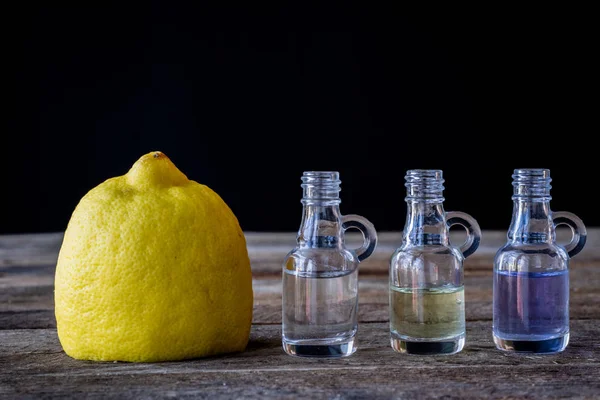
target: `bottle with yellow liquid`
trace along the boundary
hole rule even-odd
[[[403,233],[403,242],[391,257],[389,275],[390,331],[391,346],[396,352],[414,354],[453,354],[462,350],[465,342],[465,314],[463,272],[463,260],[476,251],[480,243],[481,231],[477,222],[469,215],[462,212],[445,212],[443,205],[444,180],[442,170],[408,170],[405,177],[407,190],[407,217]],[[452,246],[449,239],[449,228],[456,224],[463,226],[467,231],[467,240],[459,247]]]

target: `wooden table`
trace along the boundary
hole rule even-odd
[[[201,398],[399,398],[418,399],[432,397],[455,398],[600,398],[600,229],[590,229],[587,246],[571,262],[571,343],[562,354],[541,356],[506,354],[495,349],[491,337],[492,295],[492,262],[495,251],[505,240],[505,232],[484,232],[481,247],[465,264],[467,339],[465,349],[459,354],[447,356],[410,356],[397,354],[389,346],[387,274],[389,257],[400,241],[401,233],[380,233],[379,244],[373,256],[360,265],[359,349],[353,356],[341,359],[303,359],[287,356],[281,348],[281,260],[295,243],[295,233],[271,234],[246,233],[254,277],[255,307],[250,343],[244,353],[180,362],[138,364],[118,362],[102,363],[79,361],[65,355],[57,338],[53,308],[53,284],[55,265],[62,238],[61,233],[0,236],[0,396],[10,398],[57,398],[61,397],[138,398],[194,397]]]

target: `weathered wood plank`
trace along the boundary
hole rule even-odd
[[[5,265],[13,266],[30,265],[55,265],[63,236],[62,232],[55,233],[40,233],[9,235],[4,235],[0,236],[0,266]]]
[[[596,341],[598,321],[574,320],[571,325],[572,335],[571,343],[563,353],[543,356],[508,354],[496,350],[492,342],[489,322],[473,322],[467,326],[467,343],[463,352],[449,356],[408,356],[395,353],[389,346],[388,325],[380,323],[361,325],[359,329],[359,349],[353,356],[342,359],[307,359],[287,356],[281,348],[279,325],[254,326],[248,348],[242,353],[178,362],[145,364],[78,361],[64,355],[54,329],[1,331],[0,336],[0,395],[71,397],[81,395],[88,397],[116,398],[133,397],[156,398],[168,396],[181,397],[244,397],[281,398],[303,396],[314,398],[370,398],[374,396],[388,398],[482,398],[565,398],[596,398],[600,393],[600,347]]]
[[[56,321],[53,309],[48,309],[46,310],[11,311],[0,311],[0,330],[9,329],[33,329],[56,328]]]
[[[348,366],[371,366],[384,368],[389,365],[398,365],[409,364],[414,366],[431,367],[430,363],[447,366],[460,366],[466,363],[481,365],[485,364],[521,366],[564,364],[600,364],[600,344],[597,340],[598,320],[572,320],[570,324],[571,332],[570,344],[563,353],[552,355],[517,355],[496,350],[492,341],[491,321],[476,321],[468,324],[465,349],[458,354],[445,356],[432,356],[402,355],[394,352],[389,345],[389,325],[385,323],[365,323],[360,325],[358,335],[359,349],[353,356],[344,358],[342,363],[339,359],[325,359],[299,358],[287,356],[281,348],[281,327],[277,325],[256,325],[252,327],[250,341],[245,352],[230,355],[173,363],[159,363],[93,362],[74,360],[64,354],[60,345],[55,329],[21,330],[8,330],[0,331],[0,366],[5,366],[5,363],[24,355],[32,362],[34,356],[51,356],[46,362],[16,364],[11,372],[62,373],[74,375],[99,374],[106,372],[150,372],[168,366],[172,372],[181,369],[194,368],[198,370],[208,370],[228,368],[255,370],[264,367],[268,369],[282,366],[288,368],[296,367],[304,369],[316,367],[344,368]],[[0,376],[9,372],[0,367]],[[50,359],[58,354],[58,360]],[[600,368],[596,373],[600,376]]]
[[[56,328],[56,323],[53,309],[40,310],[0,311],[0,330],[7,329],[27,329]],[[389,321],[387,296],[381,296],[374,300],[365,300],[361,298],[358,310],[358,319],[360,323],[385,322]],[[277,298],[271,298],[264,300],[256,299],[253,312],[253,324],[276,324],[281,323],[281,296]],[[597,296],[588,295],[584,297],[574,295],[570,305],[571,318],[578,319],[597,319],[600,314],[600,306],[597,301]],[[492,317],[492,299],[478,301],[470,299],[469,290],[466,290],[465,311],[467,321],[489,321]]]
[[[47,275],[38,275],[32,270],[30,274],[10,274],[0,278],[0,329],[35,328],[54,327],[53,304],[53,268],[39,268],[40,272]],[[600,285],[600,268],[593,266],[579,264],[572,267],[570,272],[571,282],[570,307],[571,317],[577,319],[600,318],[600,305],[598,289]],[[388,318],[388,285],[387,276],[378,274],[374,275],[361,272],[359,284],[359,322],[386,322]],[[466,317],[468,321],[492,319],[492,269],[487,270],[466,270],[465,275],[465,285]],[[281,279],[279,273],[256,277],[253,281],[254,295],[254,323],[259,324],[281,323]],[[0,267],[1,272],[5,267]]]
[[[96,399],[163,399],[167,398],[192,399],[357,399],[526,399],[597,399],[600,386],[595,375],[590,377],[588,365],[566,367],[557,365],[540,368],[534,366],[514,372],[505,366],[465,366],[451,369],[402,367],[373,370],[361,367],[353,369],[337,370],[326,368],[319,370],[296,370],[276,369],[260,371],[249,371],[185,372],[148,375],[144,374],[85,376],[10,376],[0,388],[0,395],[10,398],[27,399],[53,398]]]
[[[40,266],[55,265],[63,236],[62,233],[43,233],[38,234],[4,235],[0,237],[0,265],[15,266]],[[259,274],[279,271],[284,257],[295,245],[295,232],[269,233],[246,232],[245,234],[254,273]],[[483,231],[480,248],[465,262],[465,268],[487,268],[491,266],[490,261],[499,247],[506,242],[506,232],[500,231]],[[363,270],[368,271],[372,270],[385,271],[391,255],[401,242],[401,232],[380,232],[378,245],[372,256],[361,264]],[[588,241],[582,252],[572,259],[572,264],[597,264],[600,260],[600,228],[588,228]],[[357,247],[360,240],[360,235],[348,232],[346,243],[351,247]],[[567,243],[570,234],[563,230],[558,230],[557,237],[560,243]],[[464,238],[461,232],[452,232],[451,236],[455,244],[460,244]]]
[[[0,397],[36,398],[76,397],[119,398],[130,397],[153,398],[176,397],[214,398],[260,397],[265,398],[414,398],[433,397],[456,398],[600,398],[600,347],[596,339],[600,321],[600,303],[597,290],[600,284],[600,228],[590,229],[586,247],[571,263],[571,343],[565,352],[557,355],[533,356],[506,354],[496,350],[491,340],[491,278],[493,257],[497,249],[505,240],[505,232],[484,232],[481,248],[465,264],[467,343],[465,350],[457,355],[432,357],[403,356],[393,352],[388,344],[387,275],[389,257],[400,243],[401,232],[381,232],[379,245],[374,255],[360,265],[359,351],[351,357],[337,360],[297,359],[283,354],[280,341],[281,303],[281,263],[285,254],[295,245],[295,233],[246,233],[254,277],[255,305],[251,341],[246,352],[185,362],[148,364],[96,363],[73,360],[63,353],[56,335],[53,307],[53,282],[55,265],[62,238],[62,233],[0,236]],[[359,242],[360,236],[349,234],[348,243],[351,247]],[[566,242],[567,234],[559,232],[559,241]],[[457,243],[461,241],[460,234],[452,236]]]

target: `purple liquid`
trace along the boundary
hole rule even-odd
[[[568,270],[539,273],[498,271],[494,273],[494,286],[493,331],[495,336],[504,340],[519,341],[544,341],[565,336],[569,331],[569,279]]]

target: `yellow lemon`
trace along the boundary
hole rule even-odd
[[[87,360],[145,362],[179,360],[242,351],[248,343],[252,318],[253,296],[251,271],[245,238],[236,217],[219,195],[208,187],[187,178],[164,153],[157,151],[142,155],[126,174],[106,180],[91,190],[80,200],[69,221],[59,253],[55,278],[55,313],[59,340],[66,353],[73,358]]]

